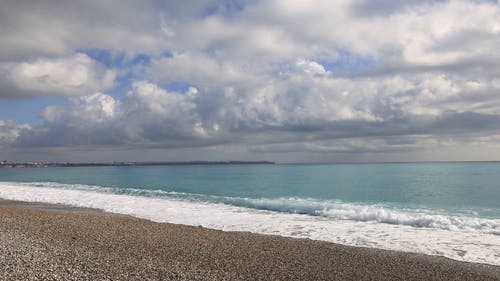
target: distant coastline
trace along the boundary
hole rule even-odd
[[[269,161],[197,161],[175,162],[103,162],[89,163],[49,162],[12,162],[2,161],[0,164],[0,168],[37,168],[60,167],[95,167],[118,166],[174,166],[183,165],[245,165],[268,164],[275,164],[275,162]]]

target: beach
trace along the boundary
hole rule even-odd
[[[5,280],[301,280],[500,280],[500,267],[452,260],[447,258],[394,251],[345,246],[326,242],[240,232],[227,232],[199,227],[154,222],[122,215],[117,215],[92,209],[13,201],[0,201],[0,279]]]

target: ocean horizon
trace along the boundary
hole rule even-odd
[[[496,265],[500,265],[500,180],[500,162],[419,162],[415,163],[379,163],[291,164],[140,166],[0,169],[0,199],[60,204],[101,209],[110,212],[129,215],[154,221],[198,226],[229,231],[243,231],[325,241],[354,246],[376,248],[443,256],[458,260]]]

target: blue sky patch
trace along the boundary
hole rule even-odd
[[[339,56],[337,60],[333,61],[319,60],[318,62],[323,65],[326,70],[334,72],[355,73],[364,70],[368,70],[376,68],[378,66],[378,62],[373,58],[369,57],[365,57],[354,54],[346,50],[336,50]]]
[[[78,49],[77,51],[85,54],[109,68],[118,68],[137,65],[149,65],[151,61],[151,57],[145,54],[139,54],[134,57],[130,59],[127,59],[124,53],[113,52],[113,51],[106,49]]]
[[[161,56],[167,58],[171,58],[173,57],[173,53],[169,51],[164,51],[166,52],[163,52]]]
[[[120,67],[124,58],[123,54],[119,55],[113,54],[112,50],[100,49],[80,49],[76,51],[83,53],[87,55],[93,59],[101,63],[110,68],[115,67]]]
[[[169,84],[168,83],[167,89],[168,91],[173,92],[183,93],[187,92],[188,89],[194,85],[188,83],[179,81],[176,81]]]
[[[19,124],[27,123],[33,125],[39,124],[43,121],[39,116],[41,111],[48,106],[59,105],[64,105],[67,101],[67,97],[39,97],[41,98],[19,99],[0,99],[0,119],[11,120]]]
[[[126,73],[118,76],[115,81],[116,81],[116,87],[105,92],[107,94],[115,97],[118,96],[122,95],[132,88],[132,83],[135,78],[135,76],[132,72],[128,72]]]
[[[131,65],[149,65],[151,61],[151,57],[147,55],[143,54],[139,54],[129,61],[130,66]]]
[[[218,2],[218,4],[212,5],[206,8],[203,12],[201,16],[204,17],[208,17],[216,15],[227,17],[230,17],[244,10],[245,6],[244,1],[227,0],[223,0]]]

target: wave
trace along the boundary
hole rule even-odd
[[[349,220],[363,222],[372,222],[423,228],[431,228],[455,231],[477,232],[491,234],[500,235],[500,220],[460,214],[451,214],[443,210],[417,209],[399,208],[394,206],[379,204],[350,203],[337,200],[321,200],[310,198],[285,197],[279,198],[260,198],[232,197],[179,192],[156,189],[146,189],[111,187],[77,184],[65,184],[49,182],[23,183],[11,182],[0,182],[0,184],[21,187],[55,188],[63,190],[75,190],[113,194],[118,194],[186,201],[194,203],[211,204],[222,204],[259,210],[315,216],[336,220]]]
[[[206,227],[228,231],[242,231],[327,241],[346,245],[377,248],[446,256],[458,260],[499,265],[500,239],[499,220],[473,217],[451,215],[434,210],[410,210],[382,205],[371,205],[301,198],[265,198],[261,199],[207,195],[158,190],[130,189],[73,184],[47,183],[26,183],[0,182],[0,198],[21,201],[50,203],[101,209],[108,212],[118,213],[159,222],[164,222]]]
[[[500,235],[500,220],[449,214],[441,210],[417,209],[410,209],[396,208],[392,206],[377,204],[368,205],[357,203],[348,203],[340,201],[294,198],[260,199],[240,198],[236,199],[227,197],[224,201],[235,205],[247,207],[274,211],[295,213],[326,217],[331,219],[360,221],[365,222],[373,222],[416,227],[433,228],[456,231],[476,231]]]

